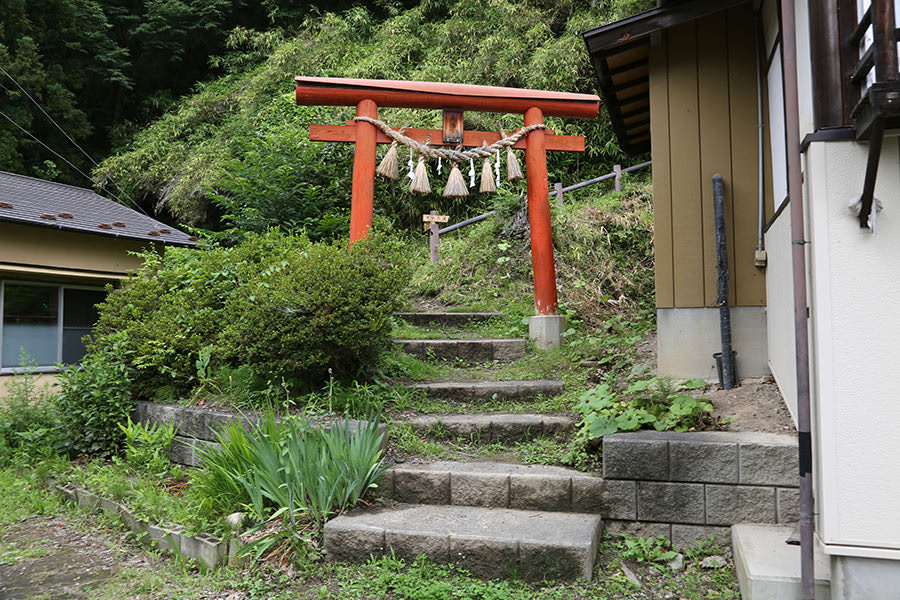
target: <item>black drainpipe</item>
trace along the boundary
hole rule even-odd
[[[781,7],[786,147],[791,223],[797,395],[798,443],[800,486],[800,519],[799,523],[801,547],[801,596],[803,600],[814,600],[814,534],[812,483],[812,454],[810,414],[808,323],[803,196],[802,190],[798,100],[796,33],[794,0],[782,0]]]
[[[724,191],[723,178],[719,173],[712,176],[713,188],[717,268],[718,294],[717,302],[719,306],[720,318],[721,354],[718,358],[721,362],[721,387],[726,390],[731,389],[735,386],[735,379],[734,356],[732,351],[731,334],[731,324],[729,302],[729,276],[725,219],[724,204]]]

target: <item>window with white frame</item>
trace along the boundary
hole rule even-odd
[[[99,288],[6,280],[0,282],[0,359],[0,370],[7,372],[11,369],[22,365],[23,360],[41,370],[52,370],[58,364],[70,364],[78,362],[85,353],[85,348],[81,338],[90,333],[98,317],[96,305],[105,298],[107,292]]]

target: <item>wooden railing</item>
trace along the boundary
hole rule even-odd
[[[894,95],[900,85],[900,68],[898,68],[898,32],[894,0],[870,0],[867,7],[857,16],[857,25],[846,41],[848,46],[857,48],[857,61],[853,68],[849,78],[850,96],[859,100],[853,110],[853,117],[860,137],[867,137],[874,122],[892,115],[888,114],[896,110]],[[885,98],[885,93],[892,95]]]

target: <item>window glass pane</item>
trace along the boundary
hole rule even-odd
[[[6,283],[4,287],[3,316],[2,367],[14,367],[20,365],[22,351],[26,352],[29,363],[44,366],[54,366],[58,359],[58,288],[53,286],[41,286],[13,283]]]
[[[91,328],[96,324],[98,317],[97,304],[105,299],[107,292],[100,290],[91,290],[71,289],[65,288],[64,292],[63,309],[63,322],[64,328],[76,327]]]
[[[77,362],[85,355],[85,347],[82,341],[83,337],[90,334],[92,328],[98,320],[98,312],[95,305],[105,299],[106,292],[101,290],[67,289],[63,290],[63,319],[62,362],[66,364],[72,364]]]

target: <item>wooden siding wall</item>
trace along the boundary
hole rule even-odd
[[[719,172],[724,180],[730,275],[730,297],[732,306],[765,306],[765,272],[754,264],[758,225],[758,154],[756,69],[753,16],[750,3],[666,30],[661,47],[650,48],[650,87],[655,225],[656,294],[658,308],[716,306],[717,284],[712,175]],[[771,182],[766,178],[766,220],[771,214]],[[770,161],[766,139],[765,162]]]

